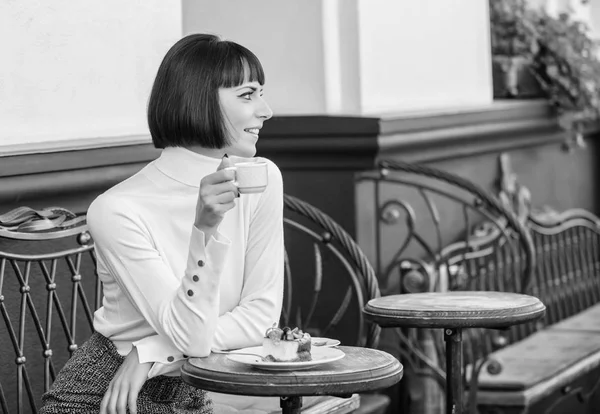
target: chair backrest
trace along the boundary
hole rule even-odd
[[[0,311],[4,320],[0,325],[0,405],[2,414],[37,412],[43,394],[53,382],[56,375],[75,349],[88,338],[92,331],[93,311],[101,305],[101,285],[96,275],[93,243],[83,216],[78,217],[64,209],[55,208],[36,211],[26,208],[20,208],[0,216]],[[284,224],[286,245],[285,292],[281,326],[297,326],[313,335],[337,338],[347,345],[375,346],[379,333],[379,327],[364,320],[361,309],[369,299],[380,295],[374,271],[354,241],[335,221],[313,206],[294,197],[286,195]]]
[[[541,212],[530,213],[528,224],[533,237],[537,258],[537,264],[534,276],[533,293],[543,301],[547,309],[544,321],[547,326],[572,316],[600,302],[600,279],[598,275],[600,268],[600,219],[590,212],[580,209],[571,209],[560,213],[548,210]]]
[[[92,241],[83,217],[77,217],[64,209],[52,208],[36,211],[26,208],[20,208],[0,216],[0,310],[4,324],[0,324],[0,403],[3,414],[36,412],[42,393],[46,391],[54,380],[56,374],[75,350],[91,334],[93,312],[100,304],[100,287],[95,276],[95,260]]]
[[[532,293],[536,258],[531,235],[524,223],[506,204],[467,179],[426,165],[384,160],[379,163],[377,171],[365,172],[357,177],[358,186],[365,185],[374,203],[368,210],[374,212],[374,240],[376,256],[374,263],[383,295],[411,292],[461,290],[487,290]],[[383,330],[382,347],[403,357],[403,362],[418,374],[434,377],[440,385],[444,387],[445,354],[442,331]],[[464,331],[463,344],[465,366],[486,356],[499,347],[530,334],[536,327],[532,325],[520,325],[506,332],[470,329]],[[395,349],[388,349],[388,337],[397,344]]]
[[[340,339],[345,345],[376,347],[380,330],[376,325],[366,321],[361,310],[367,301],[380,295],[376,275],[363,252],[343,228],[323,212],[311,205],[295,197],[286,195],[285,200],[286,285],[281,324],[298,326],[315,336],[322,336]]]

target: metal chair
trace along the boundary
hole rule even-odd
[[[23,207],[0,216],[0,309],[4,323],[0,327],[0,404],[3,414],[36,412],[44,392],[49,388],[58,372],[73,352],[92,332],[93,311],[101,305],[101,285],[96,275],[93,243],[83,216],[78,217],[63,208],[49,208],[38,211]],[[340,339],[343,344],[373,347],[377,344],[380,327],[363,319],[362,308],[369,299],[380,296],[374,271],[360,249],[347,233],[332,219],[313,206],[297,198],[286,195],[284,224],[286,246],[285,269],[285,293],[281,325],[298,326],[316,336],[325,336]],[[329,396],[306,410],[310,413],[328,412],[342,413],[357,409],[358,396],[336,402]],[[382,395],[365,395],[359,412],[371,412],[383,409],[390,399]]]
[[[284,292],[285,296],[281,322],[282,326],[297,326],[317,337],[328,337],[338,339],[345,345],[376,347],[380,331],[379,326],[366,320],[362,312],[363,307],[369,300],[380,296],[375,272],[360,248],[342,227],[326,214],[308,203],[287,194],[285,200],[285,215],[284,219],[286,248],[285,269],[286,280]],[[382,394],[362,394],[360,408],[345,407],[344,401],[339,401],[339,410],[332,403],[333,397],[324,397],[320,407],[307,408],[303,412],[317,413],[322,412],[342,414],[346,412],[363,413],[382,413],[389,403],[389,398]]]
[[[0,216],[0,310],[4,324],[0,324],[0,406],[4,414],[31,412],[37,412],[41,396],[51,385],[57,373],[74,351],[92,332],[92,313],[100,304],[100,286],[95,275],[95,260],[92,241],[85,223],[85,217],[78,217],[66,210],[59,208],[49,208],[38,211],[23,207]],[[90,304],[88,297],[95,299]]]
[[[407,293],[465,291],[489,291],[515,293],[533,293],[535,262],[535,254],[531,236],[523,223],[524,218],[513,213],[513,205],[524,201],[513,198],[517,193],[506,194],[499,200],[467,179],[424,165],[385,160],[378,163],[379,170],[363,173],[357,179],[357,184],[364,187],[360,195],[368,194],[375,204],[368,209],[374,212],[373,225],[376,258],[374,262],[383,296]],[[424,396],[420,402],[423,410],[443,408],[446,390],[446,351],[444,330],[410,328],[386,328],[382,334],[382,347],[402,358],[408,378],[418,382]],[[469,406],[473,408],[479,371],[491,352],[526,336],[537,329],[536,323],[528,323],[501,330],[476,328],[465,329],[462,334],[463,363],[460,369],[463,382],[470,382]],[[511,186],[507,181],[502,187]]]
[[[346,345],[373,347],[377,345],[380,328],[375,324],[366,321],[362,313],[363,306],[371,299],[380,295],[375,272],[359,247],[341,226],[323,212],[311,205],[295,197],[286,195],[285,200],[286,215],[284,219],[286,251],[285,269],[286,281],[284,305],[281,324],[298,326],[315,336],[327,336],[339,339]]]

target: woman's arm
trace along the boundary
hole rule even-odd
[[[281,173],[275,164],[269,161],[269,184],[266,190],[262,193],[251,218],[245,259],[243,288],[238,306],[219,317],[214,337],[213,347],[217,349],[233,349],[260,344],[267,328],[279,322],[282,307],[284,278],[283,198],[283,183]]]
[[[230,245],[229,241],[219,234],[206,245],[204,238],[204,233],[192,226],[186,269],[182,279],[174,274],[155,248],[143,223],[125,199],[102,195],[93,202],[88,211],[88,223],[95,242],[97,254],[127,296],[157,333],[170,339],[175,347],[183,354],[197,356],[209,355],[218,318],[219,308],[219,287],[221,267]]]
[[[279,321],[282,306],[283,294],[284,265],[283,216],[283,185],[281,173],[275,164],[269,162],[269,185],[256,204],[249,227],[249,235],[245,258],[244,285],[239,305],[230,312],[221,315],[218,319],[212,347],[216,349],[232,349],[256,345],[260,343],[266,329]],[[154,362],[149,378],[177,370],[180,366],[180,361],[185,357],[168,337],[160,334],[144,338],[134,343],[138,350],[140,362]],[[167,357],[173,357],[168,362]]]

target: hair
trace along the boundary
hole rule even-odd
[[[226,88],[238,86],[247,81],[257,81],[264,86],[265,78],[262,66],[258,58],[248,49],[232,41],[225,41],[214,35],[206,34],[192,34],[183,38],[173,45],[165,56],[159,68],[150,94],[147,117],[153,143],[156,148],[174,147],[198,145],[208,148],[220,149],[230,144],[225,121],[221,108],[218,91],[221,86]]]

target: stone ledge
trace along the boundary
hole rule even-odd
[[[418,162],[425,162],[470,156],[493,152],[508,151],[516,149],[565,141],[566,134],[559,126],[550,108],[545,100],[516,101],[496,101],[489,106],[458,111],[441,111],[436,114],[415,114],[389,115],[381,119],[381,132],[378,139],[380,158],[399,156],[405,161]]]

